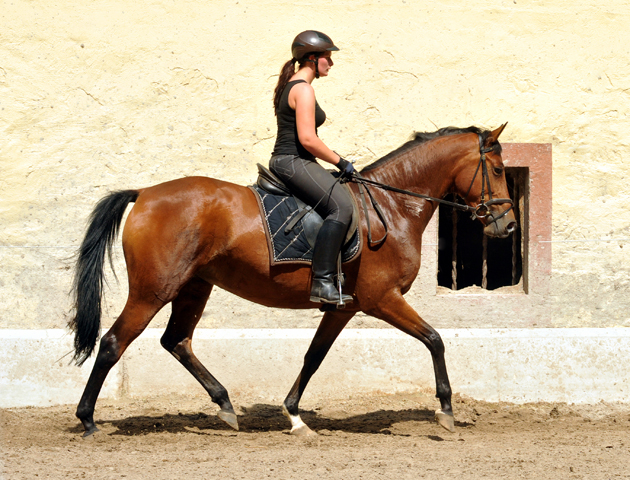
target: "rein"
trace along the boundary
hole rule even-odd
[[[367,184],[386,190],[438,203],[444,204],[461,211],[470,212],[473,219],[490,217],[490,221],[485,226],[491,225],[504,216],[514,207],[511,199],[493,199],[490,184],[490,180],[488,172],[486,154],[492,151],[492,148],[483,148],[483,137],[478,133],[480,159],[466,196],[468,197],[481,166],[482,174],[482,185],[480,203],[475,207],[441,199],[384,184],[376,181],[370,180],[356,174],[349,180],[358,184],[359,191],[368,229],[368,240],[371,245],[378,245],[385,241],[388,234],[388,226],[384,214],[369,189]],[[385,234],[381,239],[374,241],[372,238],[371,229],[365,196],[366,191],[376,212],[385,229]],[[490,206],[497,204],[506,204],[510,206],[495,218],[490,212]],[[487,183],[489,201],[485,201],[485,193]]]

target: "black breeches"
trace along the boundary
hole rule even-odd
[[[334,176],[315,161],[308,160],[292,155],[278,155],[272,157],[270,161],[270,170],[283,181],[295,196],[315,209],[318,214],[325,220],[329,219],[338,221],[348,226],[352,220],[353,204],[352,199],[347,191],[337,180]]]

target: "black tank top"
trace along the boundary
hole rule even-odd
[[[299,140],[296,123],[296,115],[295,110],[291,108],[288,101],[289,93],[292,87],[298,83],[305,82],[304,80],[295,80],[288,83],[282,93],[277,113],[277,136],[276,141],[272,155],[297,155],[304,159],[315,160],[315,157],[303,147]],[[326,115],[316,101],[315,112],[316,134],[318,127],[324,123],[326,119]]]

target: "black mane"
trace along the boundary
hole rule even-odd
[[[363,168],[362,171],[368,171],[378,167],[386,163],[390,160],[411,149],[420,144],[425,143],[438,137],[469,133],[474,133],[482,136],[482,139],[485,140],[491,132],[488,130],[483,130],[475,126],[471,126],[466,128],[450,127],[445,127],[433,132],[415,132],[411,139],[395,150]],[[493,147],[495,153],[501,154],[501,145],[497,142]]]

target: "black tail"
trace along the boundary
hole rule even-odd
[[[99,336],[101,317],[101,301],[104,278],[104,261],[106,251],[112,266],[112,245],[117,235],[126,207],[137,199],[139,192],[134,190],[126,190],[111,193],[99,201],[90,217],[89,226],[79,252],[73,285],[75,316],[69,321],[68,325],[75,334],[74,345],[75,353],[73,358],[80,367],[92,353]]]

